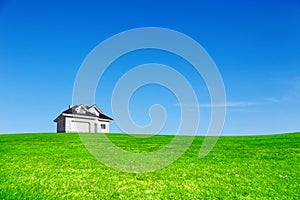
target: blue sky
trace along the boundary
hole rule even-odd
[[[129,29],[141,27],[163,27],[176,30],[190,36],[202,45],[210,55],[218,67],[225,85],[228,103],[226,120],[223,135],[236,135],[259,134],[300,131],[300,122],[299,118],[300,104],[300,2],[296,0],[274,1],[147,1],[30,1],[0,0],[0,102],[1,106],[0,119],[0,133],[37,132],[54,132],[56,128],[53,119],[71,103],[73,86],[80,65],[91,50],[102,41],[115,34]],[[165,52],[150,50],[129,54],[117,60],[107,71],[97,87],[96,103],[107,114],[113,117],[110,105],[110,94],[118,78],[125,72],[136,65],[151,62],[165,63],[175,68],[180,64],[185,65],[183,61]],[[164,88],[152,85],[136,92],[130,102],[131,117],[139,124],[144,125],[149,122],[148,109],[153,103],[161,103],[170,114],[164,132],[172,133],[179,120],[175,97]],[[199,134],[204,133],[209,121],[209,98],[205,85],[199,76],[191,69],[187,67],[181,71],[194,87],[200,100],[201,122]],[[112,124],[111,131],[118,132],[116,125]]]

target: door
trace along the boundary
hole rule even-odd
[[[90,132],[90,124],[87,122],[76,121],[72,121],[71,124],[71,131],[74,132]]]
[[[97,124],[96,123],[94,124],[95,130],[94,128],[96,134],[98,132],[97,129]]]

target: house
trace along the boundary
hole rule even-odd
[[[89,106],[85,106],[81,104],[82,105],[69,106],[69,109],[68,109],[64,111],[53,121],[57,123],[57,132],[79,132],[100,133],[108,133],[109,131],[109,124],[113,119],[103,114],[103,112],[95,105]]]

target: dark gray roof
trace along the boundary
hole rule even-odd
[[[64,111],[61,113],[70,114],[77,115],[88,116],[95,117],[103,119],[113,120],[113,119],[101,113],[100,113],[98,117],[97,115],[90,112],[82,113],[78,113],[74,110],[80,106],[81,105],[76,105]],[[90,107],[85,107],[88,108]]]

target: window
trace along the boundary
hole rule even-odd
[[[106,125],[105,124],[101,124],[101,129],[106,129]]]

